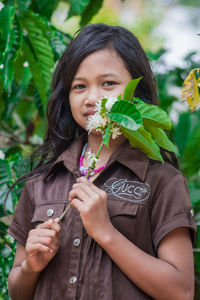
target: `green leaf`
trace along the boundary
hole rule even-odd
[[[158,146],[152,139],[150,134],[142,127],[137,130],[138,131],[131,130],[121,127],[121,130],[124,135],[124,137],[128,139],[130,143],[133,147],[138,148],[150,158],[154,160],[157,160],[163,162],[163,159],[160,153],[160,150]]]
[[[13,24],[15,13],[15,7],[7,5],[5,5],[0,12],[0,28],[1,32],[0,55],[1,55],[0,58],[2,63],[2,55],[5,56],[5,54],[12,46],[14,39],[13,28]]]
[[[9,189],[7,184],[6,183],[0,186],[0,204],[3,206],[5,201],[5,205],[6,210],[12,213],[13,213],[14,208],[11,194],[10,192],[6,200],[6,203],[5,200],[6,196]],[[1,217],[6,215],[6,211],[5,213],[3,209],[3,212],[1,216]]]
[[[38,61],[36,61],[29,47],[26,43],[23,43],[23,44],[22,48],[25,60],[28,61],[29,65],[35,85],[42,101],[44,107],[46,107],[47,95],[47,89],[45,90],[46,83],[45,83],[43,75],[41,71],[40,65],[39,65]]]
[[[7,160],[4,160],[0,159],[0,185],[4,184],[10,181],[11,179],[11,171],[9,165],[6,161]]]
[[[139,77],[139,78],[131,80],[126,87],[124,93],[123,99],[126,100],[131,101],[134,96],[134,93],[137,86],[142,77]]]
[[[200,208],[200,187],[194,186],[196,185],[189,184],[189,187],[190,197],[192,205],[196,205],[195,206]]]
[[[172,123],[166,112],[159,107],[155,105],[148,104],[137,98],[134,98],[134,102],[138,111],[139,111],[141,115],[144,120],[146,119],[150,124],[156,127],[159,127],[166,130],[170,130],[172,125]]]
[[[21,48],[22,38],[22,31],[21,24],[18,18],[15,14],[15,7],[7,5],[0,11],[0,26],[1,30],[0,45],[0,62],[3,66],[3,70],[2,68],[0,74],[5,90],[10,89],[14,74],[14,62],[16,59]]]
[[[39,65],[41,69],[45,83],[45,86],[43,87],[47,92],[50,88],[50,86],[52,77],[52,73],[54,66],[54,57],[53,52],[48,39],[46,37],[43,32],[43,23],[41,19],[37,18],[37,15],[27,11],[24,12],[25,17],[22,18],[22,23],[28,33],[28,37],[30,41],[32,47],[34,51],[34,54]]]
[[[12,91],[11,95],[7,93],[6,95],[5,93],[5,107],[2,118],[5,121],[10,118],[15,108],[21,99],[23,99],[25,93],[28,85],[32,76],[28,67],[24,67],[24,78],[21,84],[19,85],[18,85],[15,83],[13,83],[12,87]]]
[[[117,97],[118,101],[122,100],[122,98],[121,94]]]
[[[100,113],[103,118],[106,112],[106,106],[107,98],[103,98],[101,101],[102,105],[101,103],[101,112]]]
[[[105,131],[105,132],[102,137],[103,143],[105,145],[108,147],[109,146],[109,142],[111,134],[112,134],[111,131],[112,123],[110,122],[107,127]]]
[[[190,176],[194,175],[194,174],[200,170],[200,123],[198,123],[191,134],[191,135],[186,144],[184,149],[183,154],[184,170],[187,175]]]
[[[176,152],[174,153],[178,154],[176,147],[174,145],[169,139],[166,134],[162,129],[155,127],[151,125],[150,125],[148,121],[144,120],[143,125],[144,123],[144,128],[148,131],[149,131],[153,138],[159,146],[166,150],[172,152]]]
[[[43,105],[38,92],[36,91],[38,90],[35,90],[34,95],[34,102],[37,108],[39,114],[41,118],[44,117],[44,110]]]
[[[195,127],[198,123],[199,121],[199,117],[197,113],[197,112],[192,113],[192,114],[189,112],[183,112],[179,117],[178,123],[175,128],[175,133],[174,138],[177,145],[179,149],[180,154],[182,155],[186,144],[187,144],[187,142],[190,138],[192,132]]]
[[[62,32],[58,30],[44,17],[31,11],[27,11],[29,12],[26,12],[27,16],[28,16],[34,20],[36,27],[39,27],[42,32],[44,36],[48,41],[51,47],[54,54],[54,60],[56,61],[61,57],[65,50],[67,45],[69,44],[72,39],[72,37],[68,34]]]
[[[89,4],[85,9],[81,15],[81,19],[80,24],[81,27],[84,26],[89,23],[89,22],[92,18],[93,16],[97,14],[97,12],[101,9],[103,2],[103,0],[95,0],[95,4],[94,6],[94,2],[91,0]]]
[[[107,115],[110,119],[110,120],[114,121],[118,123],[125,128],[132,130],[137,130],[142,125],[142,121],[141,116],[139,112],[134,104],[124,100],[119,100],[121,101],[116,101],[112,107],[110,113],[107,114]]]
[[[54,53],[54,60],[56,61],[61,57],[72,39],[68,34],[65,34],[57,30],[52,26],[46,30],[45,35],[49,40],[51,47]]]
[[[30,6],[32,2],[32,0],[17,0],[16,3],[17,1],[17,5],[20,10],[28,9]]]
[[[52,15],[58,4],[58,0],[50,0],[52,1],[46,0],[35,0],[35,3],[37,7],[37,11],[42,15],[48,18],[49,20]]]
[[[70,0],[71,4],[67,19],[71,18],[73,16],[79,15],[83,13],[83,12],[86,8],[90,2],[90,0]],[[94,3],[93,4],[94,6]]]
[[[161,56],[166,53],[166,49],[160,49],[156,52],[151,52],[147,51],[146,53],[147,57],[151,60],[156,61],[159,59],[160,59]]]
[[[20,157],[14,162],[13,167],[13,169],[15,172],[17,178],[26,174],[30,171],[30,159],[28,158],[24,158]]]

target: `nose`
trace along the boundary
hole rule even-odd
[[[89,106],[94,106],[96,103],[100,98],[100,94],[97,87],[92,87],[94,88],[90,88],[88,91],[87,96],[86,94],[85,104]]]

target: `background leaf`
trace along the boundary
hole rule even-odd
[[[84,10],[81,16],[80,27],[81,25],[81,27],[86,25],[92,18],[101,8],[103,3],[103,0],[95,0],[95,6],[94,3],[92,0],[90,0],[90,2]]]
[[[83,13],[86,8],[90,2],[90,0],[70,0],[71,4],[70,9],[68,15],[68,19],[72,17],[73,16],[75,16]],[[94,3],[93,4],[94,6]]]
[[[3,65],[4,73],[2,77],[2,72],[0,72],[2,82],[5,89],[9,89],[10,88],[14,73],[14,69],[13,60],[14,60],[16,55],[17,55],[17,51],[19,47],[18,43],[20,39],[17,35],[15,38],[15,34],[19,32],[18,31],[19,28],[16,20],[15,20],[15,7],[11,6],[4,6],[4,7],[0,12],[0,26],[1,30],[0,45],[0,64]]]

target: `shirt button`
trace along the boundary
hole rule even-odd
[[[54,215],[54,210],[52,209],[48,209],[47,212],[47,216],[50,217]]]
[[[194,216],[194,212],[193,208],[190,210],[190,214],[193,216]]]
[[[78,238],[77,237],[74,241],[74,246],[77,247],[80,245],[80,239]]]
[[[70,277],[70,281],[69,279],[71,285],[75,284],[77,281],[77,277],[75,276]]]

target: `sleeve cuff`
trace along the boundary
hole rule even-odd
[[[194,219],[193,218],[189,212],[189,217],[186,213],[182,213],[173,217],[173,219],[170,219],[165,222],[159,226],[158,230],[157,230],[154,232],[152,237],[155,250],[157,253],[157,249],[160,242],[168,233],[177,228],[184,227],[186,227],[190,229],[191,238],[193,245],[193,247],[196,243],[197,235],[197,231]]]

